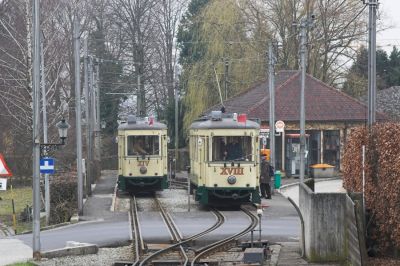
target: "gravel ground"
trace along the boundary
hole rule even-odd
[[[64,265],[73,266],[82,266],[82,265],[86,266],[97,265],[101,266],[106,265],[108,266],[111,265],[116,261],[133,261],[133,257],[132,246],[123,246],[125,247],[111,248],[100,248],[98,253],[96,254],[80,256],[71,256],[56,258],[47,260],[43,260],[37,265],[46,266],[60,266]]]
[[[157,192],[157,196],[160,200],[160,201],[166,209],[170,212],[187,212],[188,210],[188,195],[186,190],[178,189],[165,189],[165,190],[161,192]],[[204,211],[204,207],[194,201],[194,199],[193,195],[190,195],[190,209],[194,211]]]

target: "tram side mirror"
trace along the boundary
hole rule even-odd
[[[190,173],[191,169],[191,167],[190,166],[186,166],[187,173]]]

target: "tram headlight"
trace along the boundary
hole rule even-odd
[[[145,166],[141,166],[140,169],[140,173],[142,174],[146,174],[147,172],[147,168]]]
[[[236,183],[236,179],[237,180],[235,176],[230,176],[227,178],[227,182],[232,185]]]

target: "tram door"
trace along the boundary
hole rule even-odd
[[[285,164],[286,174],[289,176],[299,176],[300,172],[300,134],[286,134],[286,144],[285,142],[286,150],[286,157]],[[309,136],[310,135],[306,134],[305,161],[305,174],[308,174],[308,168],[309,162],[308,158],[309,144]]]

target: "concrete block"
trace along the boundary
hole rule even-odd
[[[264,249],[262,248],[247,248],[244,252],[243,258],[243,262],[246,263],[260,263],[260,265],[262,265],[264,260]]]
[[[67,244],[65,248],[52,250],[44,252],[42,252],[42,257],[51,259],[52,258],[67,256],[72,256],[92,254],[97,254],[98,250],[99,249],[97,245],[85,243],[81,243],[72,241],[67,241]]]
[[[73,224],[79,222],[79,215],[78,214],[74,214],[71,218],[70,220],[71,224]]]

